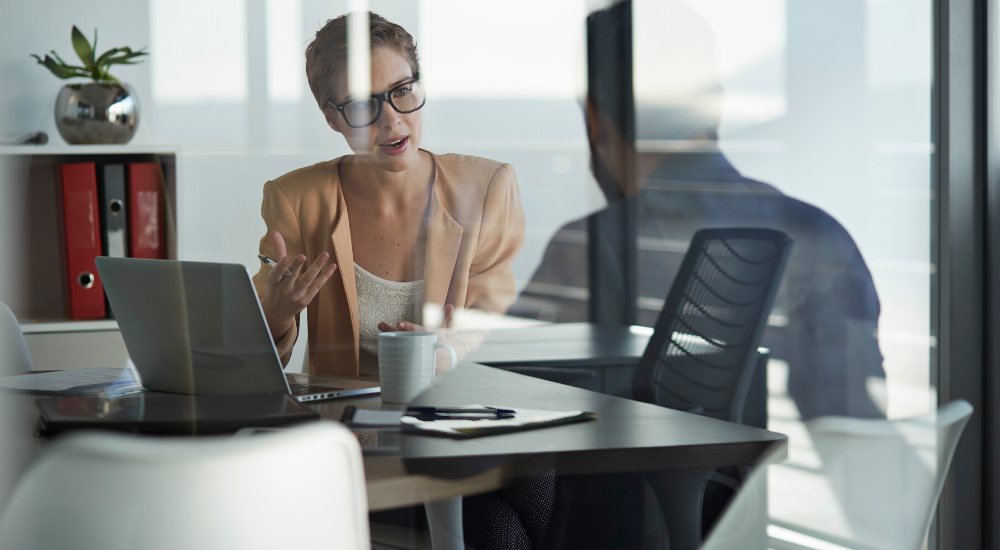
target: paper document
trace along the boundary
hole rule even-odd
[[[539,427],[596,419],[595,413],[580,410],[562,411],[540,410],[497,406],[496,408],[509,409],[515,411],[515,417],[507,419],[447,420],[422,421],[410,416],[402,416],[401,422],[410,427],[429,432],[435,432],[441,435],[465,437],[517,431]],[[468,408],[483,408],[483,405],[467,405]]]
[[[84,386],[90,386],[102,384],[115,387],[122,386],[141,386],[134,370],[122,368],[94,367],[93,368],[75,369],[53,372],[0,377],[0,387],[17,390],[61,392]]]
[[[399,426],[404,411],[369,410],[365,409],[358,409],[354,414],[350,422],[351,426],[368,427],[372,427]]]

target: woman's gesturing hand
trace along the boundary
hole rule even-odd
[[[278,231],[272,231],[271,236],[274,241],[277,265],[269,272],[266,290],[261,302],[268,325],[275,340],[280,340],[288,331],[294,322],[294,318],[311,302],[319,290],[337,270],[337,264],[326,265],[329,258],[328,252],[322,252],[313,264],[304,273],[298,273],[308,258],[301,254],[293,258],[286,257],[286,244]],[[285,274],[286,269],[291,272],[291,277]]]
[[[380,332],[393,332],[398,331],[421,332],[439,332],[439,338],[444,334],[444,330],[432,330],[422,325],[410,322],[400,322],[394,327],[388,323],[381,321],[378,325]],[[446,304],[443,309],[444,311],[444,320],[441,325],[442,329],[447,326],[455,307],[451,304]]]

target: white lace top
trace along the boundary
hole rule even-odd
[[[421,324],[422,320],[423,281],[397,282],[383,279],[368,272],[355,263],[354,268],[359,311],[360,361],[360,377],[368,379],[378,379],[378,324],[383,321],[393,326],[403,321]]]

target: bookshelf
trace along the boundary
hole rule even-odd
[[[37,368],[69,368],[115,364],[127,357],[115,319],[71,320],[68,315],[64,249],[62,241],[58,164],[93,161],[99,163],[159,162],[164,170],[167,211],[167,253],[169,258],[177,258],[176,224],[177,172],[178,147],[150,145],[54,145],[0,146],[0,242],[5,243],[0,263],[0,299],[10,307],[19,321]]]
[[[116,331],[118,331],[118,325],[115,319],[78,320],[62,319],[45,319],[41,320],[33,319],[19,319],[19,324],[23,334],[40,334],[70,332]]]
[[[179,149],[177,146],[137,145],[57,145],[47,145],[32,145],[0,146],[0,156],[42,156],[65,155],[76,157],[89,155],[93,156],[106,155],[167,155],[176,156]]]

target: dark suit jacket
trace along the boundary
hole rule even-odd
[[[641,323],[653,325],[658,311],[652,305],[666,297],[693,234],[702,228],[729,227],[768,227],[789,233],[795,240],[763,343],[772,350],[772,356],[789,364],[788,388],[803,418],[829,414],[863,417],[882,416],[868,395],[866,384],[868,377],[885,377],[876,333],[880,307],[873,280],[861,254],[850,235],[834,218],[815,206],[787,196],[770,185],[743,177],[719,152],[667,155],[643,184],[639,196],[625,200],[637,202],[639,245],[639,287]],[[539,302],[537,289],[564,286],[587,288],[586,246],[573,249],[569,238],[551,242],[527,292],[510,311],[529,315],[530,304]],[[572,315],[559,320],[586,320],[584,307]],[[579,220],[565,227],[580,232],[587,226]],[[623,200],[607,207],[624,208]]]

